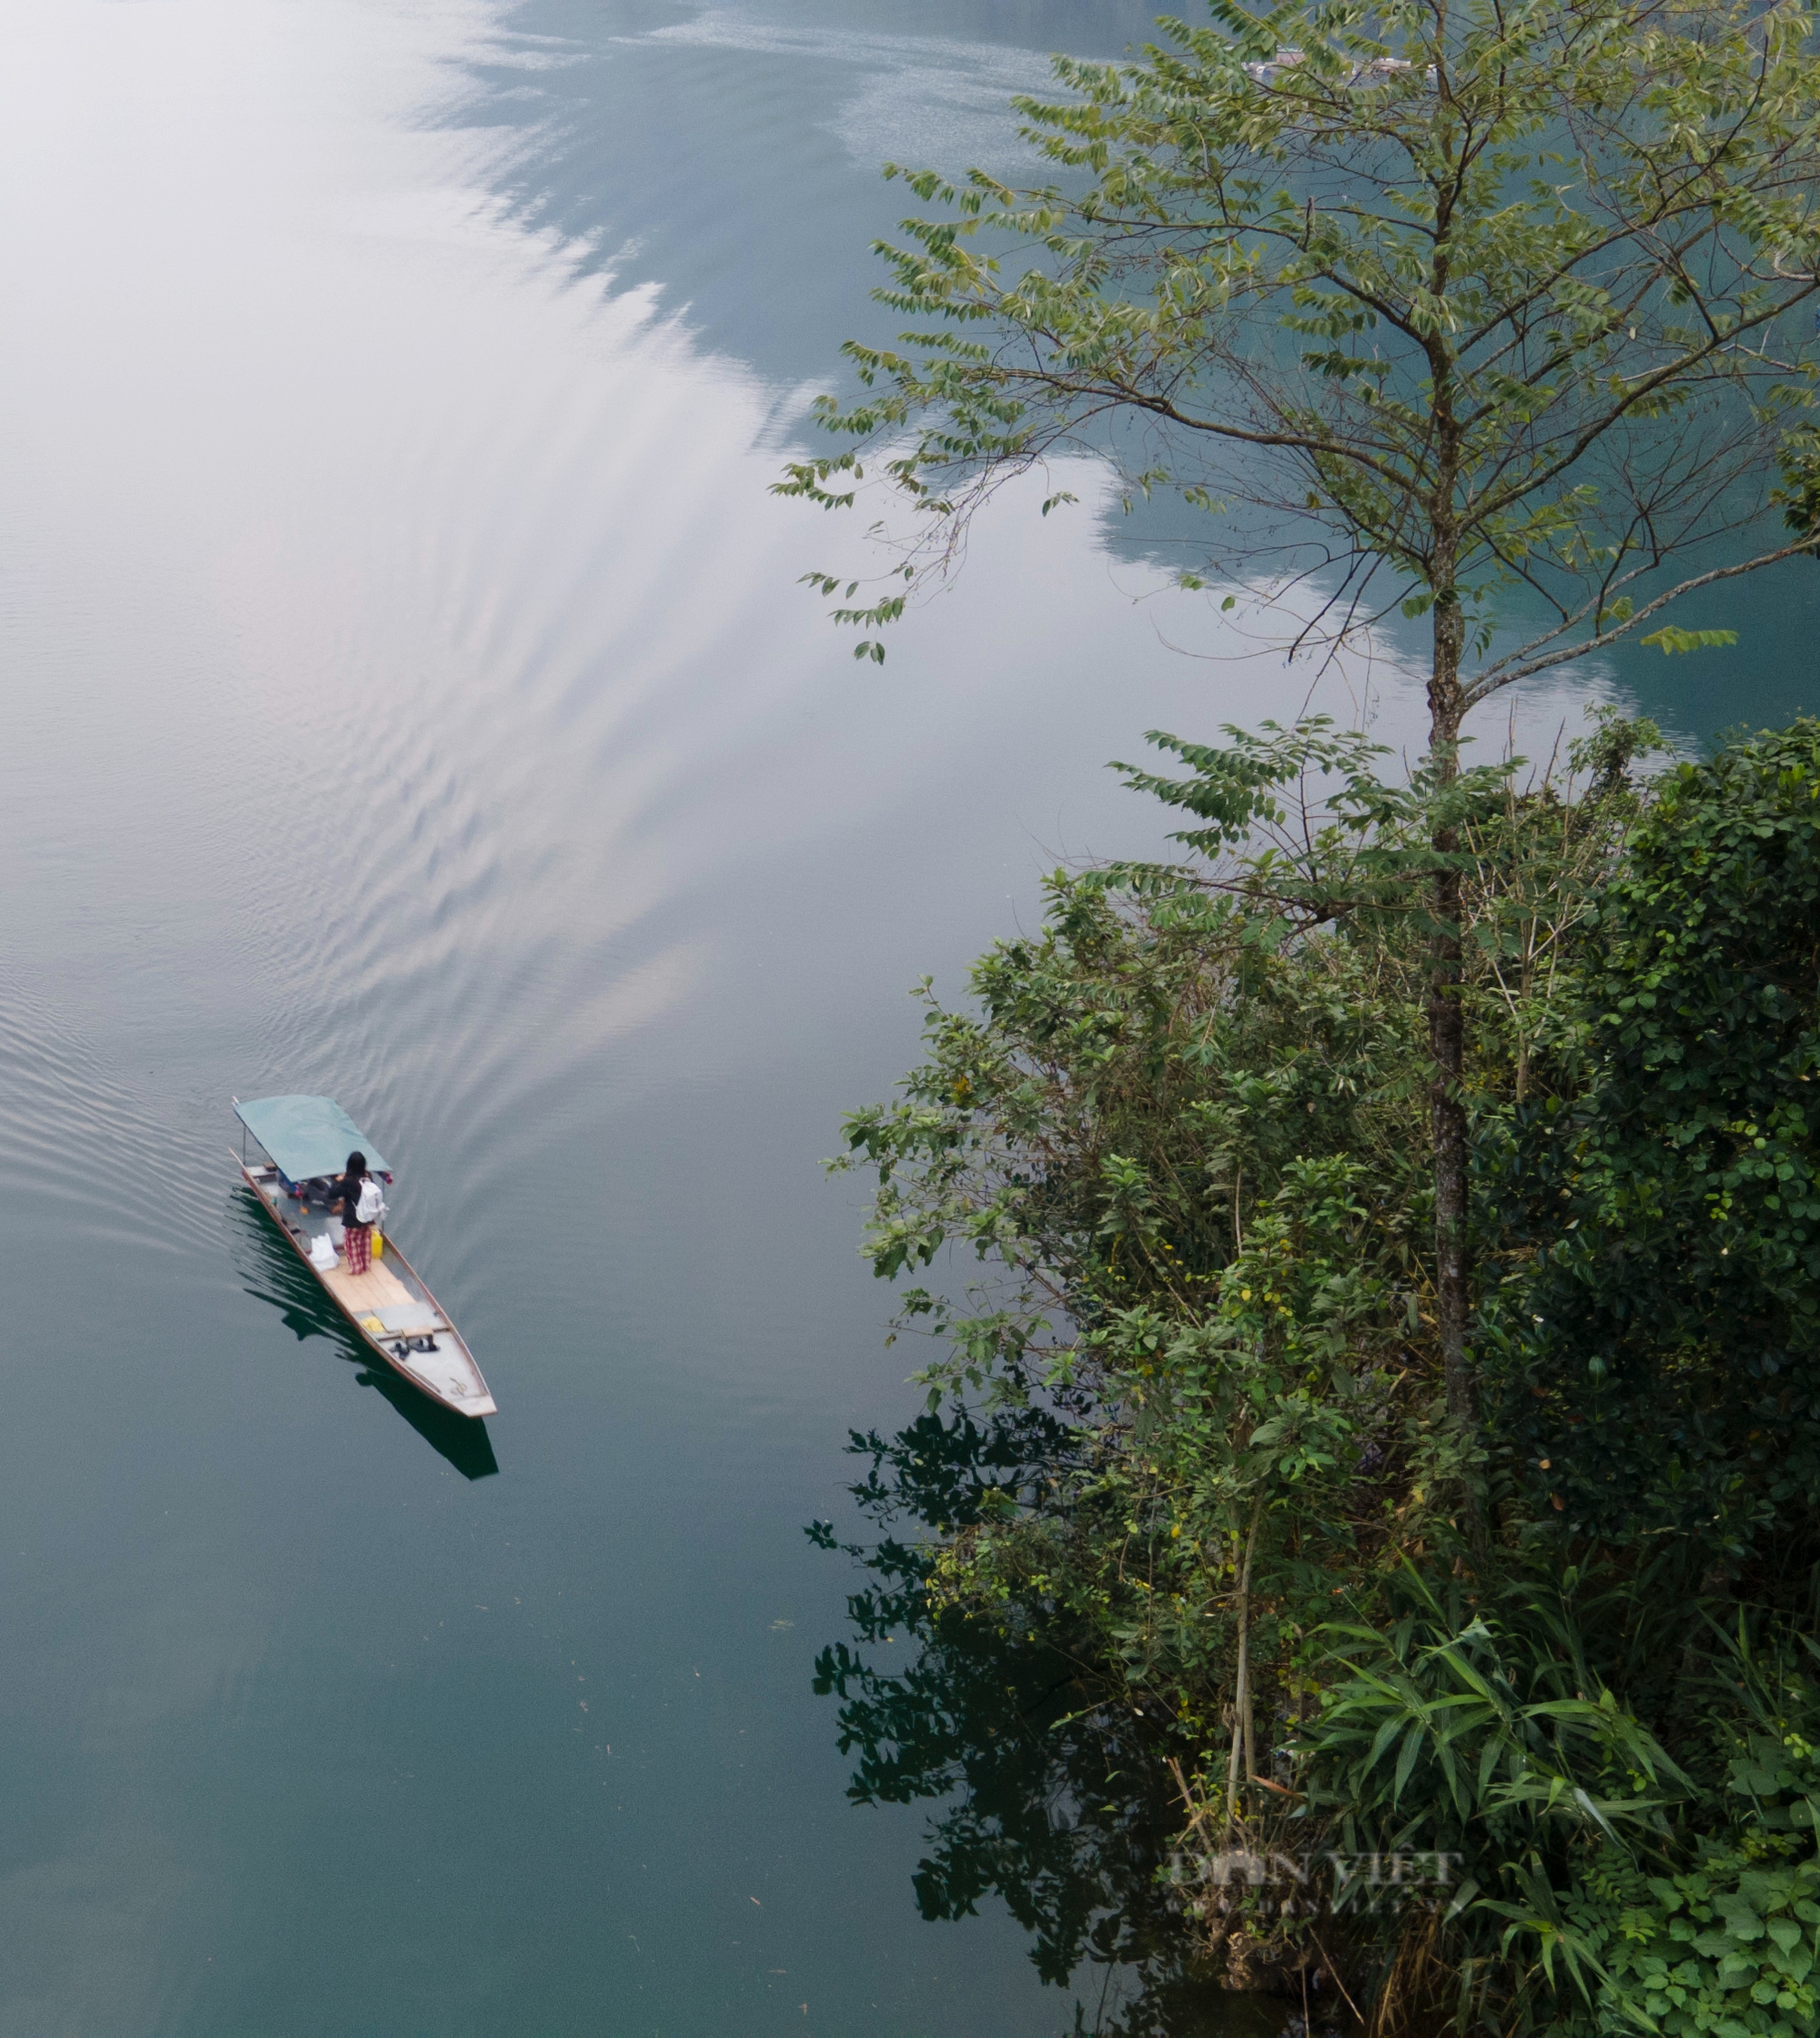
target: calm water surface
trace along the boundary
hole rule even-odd
[[[1117,1976],[1046,1985],[998,1898],[961,1924],[923,1922],[912,1892],[930,1807],[854,1808],[813,1659],[845,1629],[851,1569],[804,1542],[812,1517],[846,1523],[844,1434],[915,1413],[854,1245],[854,1197],[820,1176],[842,1107],[883,1093],[915,1051],[906,985],[1036,916],[1039,873],[1062,855],[1155,849],[1161,828],[1099,771],[1158,723],[1192,734],[1299,706],[1307,680],[1232,645],[1083,513],[994,519],[959,589],[921,615],[882,671],[856,668],[794,576],[861,560],[860,539],[764,493],[845,330],[876,329],[864,245],[895,214],[875,165],[896,154],[1016,166],[1006,95],[1041,81],[1043,49],[1116,52],[1144,25],[1127,0],[945,0],[918,11],[811,0],[703,12],[647,1],[8,0],[0,83],[5,739],[0,752],[0,1198],[8,1414],[0,1439],[0,2033],[848,2033],[1038,2038],[1117,2014]],[[365,1367],[231,1185],[229,1095],[331,1091],[397,1159],[396,1229],[465,1327],[502,1407],[488,1435],[442,1424]],[[1752,596],[1744,647],[1724,674],[1607,666],[1583,683],[1661,704],[1685,735],[1811,701],[1813,600],[1795,575]],[[1390,665],[1328,682],[1321,703],[1412,738],[1413,701]],[[1532,734],[1572,707],[1567,684],[1522,705]]]

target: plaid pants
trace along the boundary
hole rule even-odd
[[[347,1271],[354,1275],[362,1275],[369,1272],[370,1265],[371,1228],[368,1226],[349,1223],[345,1226],[345,1254]]]

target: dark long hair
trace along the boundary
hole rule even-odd
[[[356,1149],[348,1155],[345,1179],[357,1188],[359,1182],[367,1174],[367,1165],[364,1154]]]

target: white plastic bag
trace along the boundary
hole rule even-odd
[[[337,1263],[337,1255],[333,1239],[326,1232],[314,1235],[309,1250],[311,1264],[319,1271],[332,1270]]]

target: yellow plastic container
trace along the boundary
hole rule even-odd
[[[372,1232],[371,1256],[376,1262],[383,1257],[383,1235],[376,1226]]]

